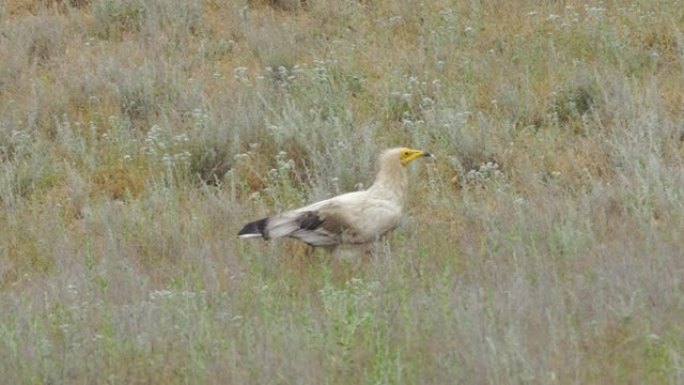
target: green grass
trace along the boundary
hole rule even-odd
[[[20,0],[0,4],[0,310],[0,384],[189,383],[244,384],[681,384],[684,380],[684,112],[683,4],[679,1],[634,2],[503,2],[223,1],[102,0],[37,2]],[[372,183],[375,157],[380,150],[402,144],[436,153],[437,161],[412,164],[409,210],[401,227],[369,258],[333,259],[322,251],[308,257],[304,247],[288,240],[265,243],[238,240],[235,234],[246,221]]]

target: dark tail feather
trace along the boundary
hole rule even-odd
[[[265,240],[269,239],[268,234],[266,227],[267,226],[268,218],[263,218],[256,221],[247,224],[238,232],[238,236],[246,238],[262,236]]]

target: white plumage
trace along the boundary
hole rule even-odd
[[[296,209],[249,223],[242,228],[238,234],[240,238],[255,238],[260,237],[266,240],[283,237],[290,237],[299,239],[314,247],[334,247],[343,244],[365,244],[376,240],[398,226],[403,212],[408,186],[408,180],[405,168],[410,162],[418,158],[432,155],[423,151],[406,148],[395,148],[383,152],[379,158],[379,168],[375,182],[369,189],[340,195]]]

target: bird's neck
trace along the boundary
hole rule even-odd
[[[373,184],[368,191],[373,194],[373,195],[383,199],[390,199],[395,201],[403,207],[406,198],[408,187],[408,180],[405,168],[398,162],[395,164],[384,165],[379,171]]]

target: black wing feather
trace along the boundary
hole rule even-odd
[[[320,217],[317,213],[312,211],[308,211],[303,214],[300,220],[300,229],[307,230],[314,230],[318,228],[323,224],[324,220],[320,218]]]
[[[251,234],[261,234],[264,239],[269,239],[267,228],[268,218],[263,218],[256,221],[251,222],[247,224],[239,231],[238,236],[242,235]]]

